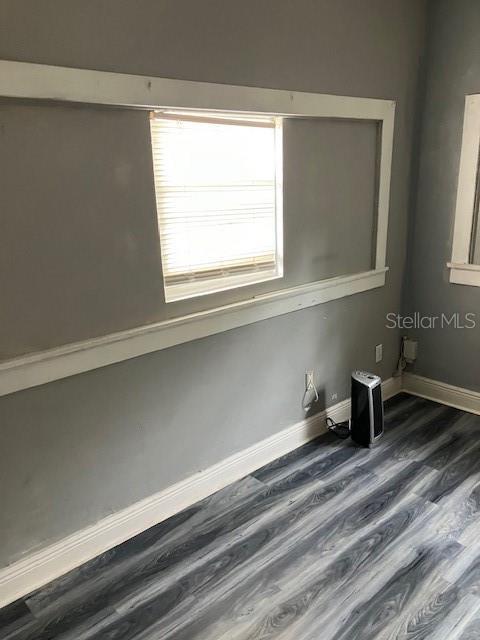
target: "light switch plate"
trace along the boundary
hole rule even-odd
[[[403,355],[405,359],[408,363],[413,363],[417,358],[418,346],[418,342],[414,339],[410,339],[405,337],[403,340]]]

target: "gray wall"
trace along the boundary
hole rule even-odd
[[[0,253],[0,292],[8,304],[0,305],[0,360],[230,303],[277,288],[288,287],[342,274],[366,271],[372,267],[377,135],[377,123],[317,120],[285,121],[284,132],[284,241],[285,275],[283,279],[166,305],[164,300],[151,151],[148,112],[74,106],[9,104],[0,105],[0,174],[2,178],[2,249]],[[348,233],[355,224],[356,234]]]
[[[446,264],[451,258],[455,206],[462,133],[465,94],[480,93],[480,3],[476,0],[437,0],[432,2],[429,18],[429,41],[426,74],[427,79],[423,112],[416,210],[411,232],[406,312],[432,316],[477,313],[477,327],[471,330],[448,328],[427,329],[408,332],[420,339],[418,360],[412,370],[416,373],[462,387],[480,390],[480,288],[451,284]]]
[[[348,273],[356,273],[373,269],[375,262],[375,214],[377,185],[378,125],[372,122],[306,120],[285,120],[284,125],[284,231],[285,279],[289,286]]]
[[[305,416],[300,406],[305,368],[315,368],[321,395],[317,409],[348,396],[349,370],[360,365],[389,378],[397,359],[398,333],[385,328],[385,313],[399,310],[405,261],[410,172],[419,66],[423,49],[425,5],[417,0],[319,1],[315,0],[244,2],[223,1],[127,2],[92,0],[84,2],[0,0],[0,58],[138,73],[197,80],[395,99],[397,104],[387,262],[391,269],[384,288],[269,320],[12,395],[0,398],[0,566],[15,560],[23,554],[58,539],[290,425]],[[154,269],[142,249],[153,242],[152,218],[145,214],[143,230],[151,228],[152,234],[136,238],[136,224],[130,230],[140,249],[131,268],[129,287],[135,284],[139,269]],[[103,309],[103,301],[95,301],[108,323],[138,310],[134,301],[119,300],[117,309]],[[21,300],[29,319],[20,319],[26,331],[36,331],[35,306]],[[141,189],[146,175],[126,170],[110,178],[119,181],[129,175]],[[384,362],[374,365],[374,344],[384,343]],[[34,267],[29,263],[19,282],[27,283]],[[29,219],[18,221],[29,233]],[[68,315],[60,325],[73,326]],[[315,202],[304,209],[311,217]],[[88,266],[88,276],[92,282],[95,270]],[[30,334],[32,344],[44,338]],[[355,222],[346,232],[357,234]],[[353,268],[346,257],[342,269]],[[142,198],[152,198],[146,186]],[[159,283],[152,282],[152,298]],[[88,295],[88,283],[81,282]]]

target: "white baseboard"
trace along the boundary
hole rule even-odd
[[[405,373],[403,376],[402,387],[405,392],[463,410],[472,413],[480,415],[480,392],[477,392],[438,381],[410,373]]]
[[[260,442],[168,488],[102,520],[7,567],[0,570],[0,608],[40,587],[111,548],[119,544],[257,469],[280,456],[293,450],[324,432],[326,416],[340,422],[350,417],[350,399],[346,399],[322,412],[303,420]],[[400,377],[390,378],[382,384],[384,400],[403,391],[480,415],[480,393],[464,389],[412,374],[407,373]]]
[[[111,548],[121,543],[268,463],[306,443],[326,430],[325,419],[330,417],[339,422],[350,418],[350,400],[349,398],[307,419],[305,419],[254,445],[158,493],[128,507],[15,563],[0,570],[0,608],[44,585]],[[401,378],[392,378],[383,382],[383,395],[386,399],[401,391]]]
[[[382,395],[384,401],[398,394],[403,390],[402,383],[402,376],[395,376],[383,381],[382,384]]]

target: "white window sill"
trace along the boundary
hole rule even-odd
[[[449,262],[447,266],[450,270],[450,282],[452,283],[473,286],[480,286],[480,265],[470,264],[453,263]]]
[[[362,292],[385,285],[386,267],[365,272],[332,278],[287,289],[282,289],[239,302],[133,329],[20,357],[0,363],[0,396],[105,366],[210,335]]]
[[[276,270],[265,271],[267,270],[246,274],[237,274],[203,281],[192,281],[192,283],[185,283],[165,286],[165,301],[168,303],[221,292],[264,282],[280,279],[284,276]]]

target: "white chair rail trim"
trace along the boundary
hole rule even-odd
[[[313,283],[276,291],[224,306],[124,331],[31,354],[0,363],[0,396],[126,360],[210,335],[281,315],[375,288],[384,286],[387,268],[333,278]]]

